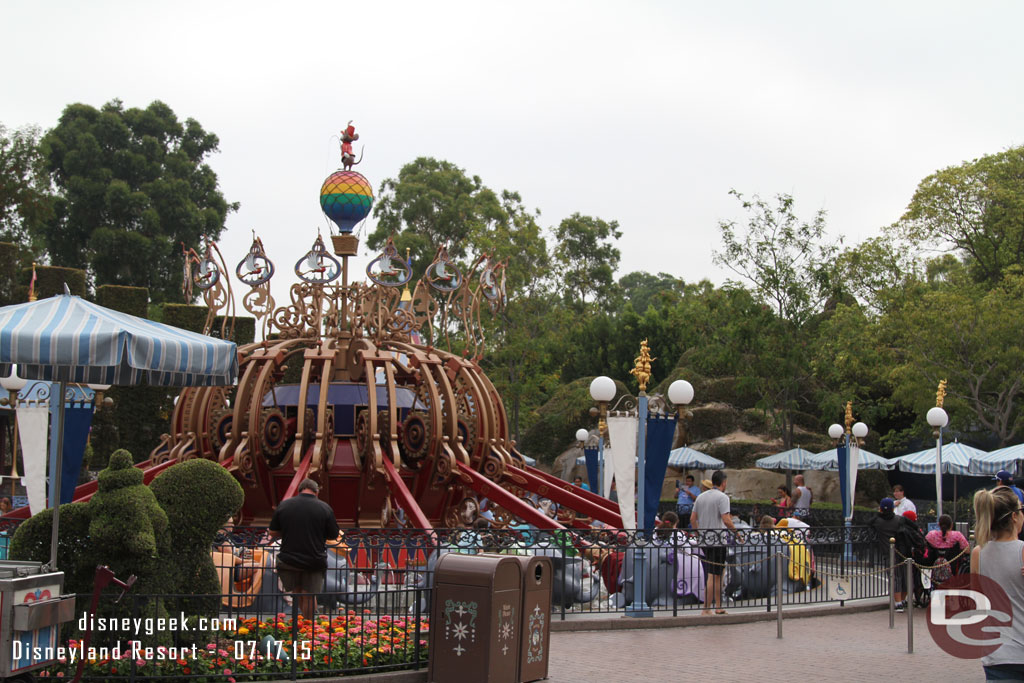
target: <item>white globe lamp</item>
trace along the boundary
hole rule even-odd
[[[694,399],[694,390],[692,384],[685,380],[677,380],[672,382],[668,389],[668,396],[671,403],[675,405],[687,405]]]
[[[605,403],[609,402],[614,398],[616,391],[615,383],[610,377],[604,376],[600,376],[591,381],[589,391],[593,400],[600,403]]]

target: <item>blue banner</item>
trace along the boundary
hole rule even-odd
[[[852,495],[848,494],[849,484],[849,454],[845,438],[842,438],[837,447],[837,454],[840,484],[840,490],[843,515],[844,519],[850,519],[852,515]]]
[[[79,476],[93,415],[93,407],[91,403],[83,407],[66,407],[64,425],[61,490],[61,504],[72,502],[75,489],[78,483]]]
[[[676,426],[676,416],[648,416],[645,456],[645,508],[643,512],[643,529],[653,529],[657,512]]]
[[[599,452],[597,447],[591,448],[584,448],[584,453],[589,484],[591,492],[596,492],[600,491],[599,476],[599,465],[598,458]]]

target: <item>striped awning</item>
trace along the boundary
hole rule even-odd
[[[887,470],[892,469],[896,465],[893,461],[872,453],[862,448],[859,451],[859,464],[858,469],[866,469]],[[814,455],[811,459],[808,469],[838,471],[839,469],[837,449],[833,448]]]
[[[942,445],[942,472],[957,475],[971,475],[970,464],[973,459],[988,455],[987,452],[954,441],[954,442]],[[928,449],[902,456],[894,459],[898,468],[902,471],[921,474],[935,474],[936,448]]]
[[[668,465],[678,469],[723,469],[725,466],[725,462],[699,451],[684,446],[671,451],[668,460]]]
[[[973,475],[995,475],[1001,470],[1006,470],[1015,473],[1020,463],[1024,461],[1024,443],[992,451],[971,459],[969,473]]]
[[[795,470],[814,469],[811,460],[815,454],[798,447],[775,454],[758,459],[755,463],[758,468],[767,469]]]
[[[132,385],[145,383],[162,386],[231,385],[237,381],[238,360],[236,344],[111,310],[65,293],[38,301],[0,308],[0,378],[11,374],[11,365],[17,363],[19,376],[29,379],[112,385]]]

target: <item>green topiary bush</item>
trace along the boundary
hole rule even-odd
[[[57,564],[59,570],[65,573],[64,592],[85,593],[92,591],[94,572],[98,560],[96,549],[90,541],[88,532],[91,519],[89,503],[68,503],[60,506]],[[14,560],[48,562],[50,558],[53,509],[45,509],[19,525],[12,538],[9,556]]]
[[[215,535],[229,517],[237,513],[244,501],[244,493],[239,483],[225,468],[210,460],[194,459],[174,465],[156,477],[150,485],[150,489],[167,515],[174,552],[169,581],[172,593],[220,594],[221,590],[217,574],[210,553]],[[192,601],[185,609],[190,614],[216,614],[219,608],[219,598]]]
[[[86,271],[79,269],[36,265],[36,272],[37,278],[34,289],[37,299],[42,299],[64,293],[64,285],[67,284],[71,294],[85,298],[88,294]],[[32,274],[32,267],[22,269],[21,278],[21,284],[16,295],[18,301],[26,301]]]

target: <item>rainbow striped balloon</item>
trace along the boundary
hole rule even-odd
[[[324,214],[334,222],[342,233],[351,233],[355,225],[368,216],[373,203],[374,195],[369,181],[361,174],[355,171],[341,170],[332,174],[324,181],[320,193],[320,204]]]

